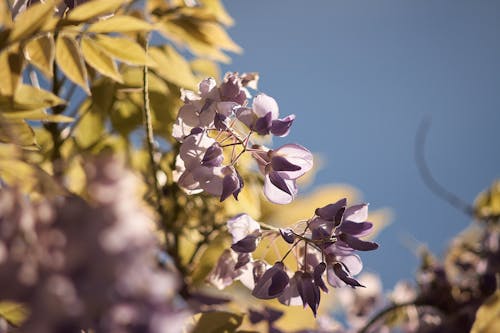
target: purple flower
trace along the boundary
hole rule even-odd
[[[240,214],[233,218],[228,221],[227,224],[228,230],[231,234],[233,238],[233,243],[231,247],[234,251],[244,253],[253,252],[256,248],[260,234],[260,227],[259,223],[246,214]]]
[[[256,283],[256,284],[252,292],[252,295],[258,298],[263,299],[272,299],[277,297],[281,295],[287,286],[289,281],[288,273],[286,273],[284,264],[281,262],[276,262],[272,267],[265,271],[265,272]]]
[[[312,168],[313,164],[313,156],[309,150],[297,144],[286,144],[275,150],[270,150],[266,153],[262,152],[258,153],[254,153],[254,157],[259,165],[260,169],[265,174],[264,192],[265,196],[273,203],[284,204],[290,203],[294,198],[297,192],[296,180]]]

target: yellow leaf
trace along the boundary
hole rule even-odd
[[[22,304],[14,302],[8,301],[0,301],[0,317],[4,318],[8,323],[12,325],[17,327],[21,325],[28,315],[29,311],[27,307]]]
[[[114,16],[108,19],[102,20],[91,25],[87,31],[94,33],[105,33],[116,32],[120,33],[127,32],[148,31],[154,29],[151,25],[145,21],[132,16],[120,15],[122,16]]]
[[[487,219],[489,217],[500,216],[500,180],[496,180],[489,189],[479,194],[475,201],[475,207],[476,213],[479,218]]]
[[[85,61],[99,72],[104,75],[109,77],[114,80],[118,82],[123,82],[122,78],[113,59],[106,54],[95,41],[87,37],[84,37],[81,43],[82,51]]]
[[[214,62],[206,59],[202,59],[198,58],[190,62],[191,69],[201,78],[211,77],[216,78],[220,78],[220,70],[218,65]]]
[[[112,37],[105,35],[97,35],[95,41],[99,46],[102,50],[112,57],[129,64],[155,66],[155,62],[150,58],[148,58],[143,48],[133,40],[123,37]]]
[[[33,129],[23,120],[10,120],[4,119],[0,125],[0,142],[9,143],[13,143],[18,145],[26,149],[35,150],[39,147],[38,146],[35,139],[35,135]]]
[[[57,105],[65,104],[66,102],[62,99],[48,91],[36,88],[32,86],[21,84],[16,90],[14,96],[14,110],[31,110],[51,107]]]
[[[200,0],[201,3],[203,7],[214,15],[218,21],[227,26],[230,26],[234,24],[234,22],[230,15],[228,14],[220,0]]]
[[[32,64],[38,68],[47,78],[51,78],[53,74],[53,63],[55,55],[55,45],[54,40],[52,34],[48,33],[47,34],[30,40],[24,47],[24,54],[27,60]]]
[[[62,34],[58,36],[56,44],[56,54],[55,59],[62,72],[72,81],[84,89],[87,94],[91,94],[90,93],[87,83],[87,72],[77,42],[72,36]]]
[[[495,293],[491,296],[481,305],[476,314],[476,318],[470,333],[496,333],[500,332],[500,289],[497,289]]]
[[[77,6],[77,7],[70,11],[66,19],[73,22],[84,22],[92,18],[100,16],[105,14],[109,14],[113,13],[124,4],[130,3],[130,0],[108,0],[104,1],[100,0],[93,0]]]
[[[166,44],[163,48],[151,48],[149,51],[150,55],[158,65],[154,70],[162,77],[166,80],[181,87],[192,89],[196,88],[197,81],[193,74],[189,64],[174,48]]]
[[[226,32],[224,28],[222,28],[219,24],[212,22],[204,22],[200,24],[200,30],[203,34],[208,43],[212,44],[222,49],[230,51],[237,53],[241,53],[242,49],[232,40]]]
[[[10,49],[0,52],[0,94],[5,95],[12,96],[18,85],[19,84],[24,64],[24,57],[20,54],[18,44]]]
[[[52,15],[54,8],[54,0],[48,0],[43,3],[41,2],[31,6],[28,9],[17,16],[13,27],[8,40],[11,42],[17,41],[29,37],[38,31]]]
[[[11,13],[9,9],[6,1],[0,1],[0,27],[5,28],[11,28],[12,24],[13,24],[11,16]]]

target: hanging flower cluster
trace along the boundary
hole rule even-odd
[[[251,289],[254,296],[261,299],[271,299],[276,298],[285,305],[308,305],[316,316],[320,300],[321,291],[328,293],[328,288],[323,277],[334,288],[346,286],[363,287],[354,277],[362,271],[362,262],[356,251],[372,251],[378,248],[378,244],[360,239],[370,233],[373,224],[366,221],[368,217],[368,204],[361,204],[348,207],[346,198],[317,209],[314,216],[304,223],[300,223],[293,228],[273,229],[267,226],[261,230],[260,224],[244,213],[228,221],[227,226],[233,238],[231,249],[225,250],[217,265],[208,277],[209,282],[221,289],[238,280]],[[252,255],[262,237],[274,237],[278,232],[284,241],[291,244],[289,251],[277,262],[271,265],[263,260],[253,260]],[[299,269],[294,272],[285,265],[284,260],[293,250],[297,259]]]
[[[232,196],[236,199],[244,185],[243,179],[238,171],[238,160],[246,153],[251,154],[264,178],[264,194],[271,202],[282,204],[290,203],[297,193],[296,180],[313,167],[313,157],[310,151],[297,144],[286,144],[274,150],[261,145],[253,144],[252,137],[272,135],[282,137],[287,136],[294,119],[294,114],[280,119],[278,105],[273,98],[264,94],[259,94],[250,101],[251,95],[248,88],[256,88],[258,74],[245,74],[229,73],[218,87],[215,80],[211,78],[202,81],[199,85],[199,92],[183,91],[183,103],[173,128],[173,135],[181,144],[176,161],[176,180],[181,188],[192,194],[204,191],[212,195],[220,197],[220,202]]]

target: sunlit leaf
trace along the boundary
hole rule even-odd
[[[95,41],[101,48],[112,57],[129,64],[154,66],[155,62],[151,59],[147,57],[145,52],[143,48],[138,44],[134,41],[128,38],[122,37],[112,37],[105,35],[96,35]]]
[[[209,59],[202,59],[198,58],[190,62],[191,69],[201,78],[211,77],[216,78],[220,78],[220,71],[219,67],[216,62],[208,60]]]
[[[240,53],[242,50],[229,36],[223,27],[216,23],[208,22],[203,22],[201,25],[201,31],[204,35],[207,41],[211,44],[222,49],[230,51],[237,53]]]
[[[95,41],[87,37],[84,37],[81,42],[81,46],[83,55],[86,62],[95,69],[102,74],[109,77],[118,82],[123,82],[120,73],[118,72],[116,64],[111,57],[108,56]]]
[[[230,26],[234,24],[234,22],[230,15],[228,14],[223,5],[221,0],[200,0],[202,6],[212,13],[216,18],[217,20],[227,26]]]
[[[52,93],[48,91],[36,88],[32,86],[21,84],[16,90],[14,96],[14,106],[15,110],[32,110],[42,108],[46,108],[66,103],[65,101]]]
[[[55,54],[55,45],[54,40],[52,34],[48,33],[41,36],[30,40],[24,47],[24,54],[27,60],[32,64],[38,68],[46,77],[51,78],[53,74],[53,65]]]
[[[129,32],[148,31],[154,28],[147,22],[132,16],[120,15],[122,16],[114,16],[108,19],[102,20],[93,24],[91,24],[87,31],[95,33],[125,32]]]
[[[28,9],[17,16],[13,27],[9,37],[9,42],[17,41],[28,37],[40,30],[40,29],[51,16],[54,10],[54,5],[55,1],[51,0],[46,1],[38,3],[31,6]]]
[[[70,11],[67,17],[67,20],[75,22],[84,22],[92,18],[107,14],[113,13],[124,4],[130,3],[130,0],[108,0],[104,1],[100,0],[93,0],[80,5]]]
[[[9,9],[6,1],[0,1],[0,27],[5,28],[9,28],[12,26],[13,22],[12,23],[11,13]]]
[[[475,209],[479,218],[487,218],[493,216],[500,216],[500,180],[496,180],[489,189],[479,194],[475,201]]]
[[[192,332],[193,333],[230,333],[235,332],[242,322],[243,316],[238,314],[227,312],[222,312],[215,311],[203,313],[197,323]]]
[[[36,141],[34,132],[32,128],[23,120],[10,120],[4,119],[0,125],[0,142],[9,143],[14,143],[26,149],[34,150],[38,148]]]
[[[80,50],[76,41],[72,36],[63,34],[58,36],[56,43],[56,61],[62,72],[72,81],[84,89],[85,92],[90,93],[87,83],[87,73]]]
[[[163,48],[151,48],[149,52],[151,56],[158,65],[154,70],[162,77],[168,81],[185,88],[192,89],[196,88],[197,81],[192,72],[188,62],[172,47],[166,44]]]
[[[24,63],[24,59],[23,55],[19,51],[19,47],[18,45],[11,48],[0,53],[0,94],[12,96],[18,85],[20,81]]]
[[[4,318],[7,322],[16,327],[20,326],[27,317],[29,313],[27,307],[22,304],[14,302],[8,301],[0,301],[0,317]]]
[[[484,302],[478,310],[476,314],[476,318],[470,333],[496,333],[500,332],[500,291],[498,288],[497,291]]]

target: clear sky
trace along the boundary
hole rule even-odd
[[[315,184],[348,183],[360,189],[372,208],[391,207],[394,212],[394,222],[377,237],[382,248],[363,257],[366,269],[380,274],[386,290],[401,278],[411,279],[419,261],[403,243],[409,236],[426,244],[437,254],[442,253],[451,238],[471,222],[466,216],[432,194],[420,179],[414,157],[414,140],[419,123],[427,116],[431,116],[432,123],[427,140],[426,157],[435,177],[452,192],[470,202],[500,174],[500,2],[483,0],[473,1],[455,0],[423,1],[389,0],[299,1],[291,0],[271,1],[267,0],[237,1],[225,0],[225,6],[237,23],[229,31],[234,40],[244,48],[244,54],[233,56],[232,64],[222,67],[224,71],[257,71],[261,73],[260,90],[274,97],[279,102],[281,115],[296,113],[297,119],[287,141],[297,142],[324,156],[326,164],[316,177]]]

